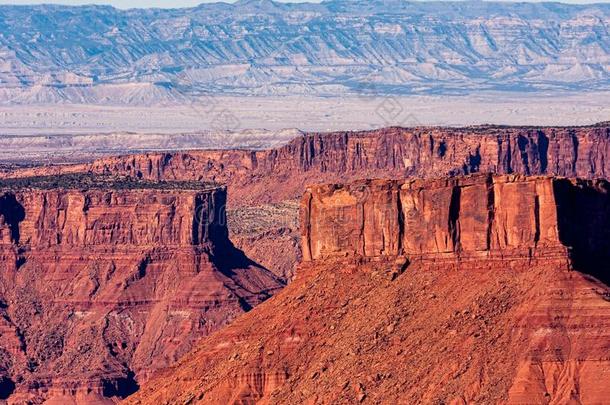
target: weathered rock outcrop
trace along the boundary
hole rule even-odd
[[[225,214],[226,190],[222,187],[203,188],[194,184],[124,181],[63,185],[60,179],[36,179],[0,184],[0,374],[0,395],[17,404],[46,400],[50,403],[111,403],[134,392],[152,371],[170,364],[191,348],[195,341],[230,322],[233,318],[263,301],[281,287],[281,283],[270,273],[244,256],[229,242]]]
[[[469,177],[438,180],[371,180],[342,185],[311,186],[305,192],[302,204],[303,251],[305,260],[318,260],[333,257],[360,256],[364,257],[395,256],[449,258],[455,257],[522,256],[533,256],[540,252],[548,256],[550,249],[567,250],[560,237],[560,225],[569,227],[572,216],[563,211],[565,221],[559,221],[558,206],[572,195],[563,185],[567,183],[577,186],[568,180],[543,177],[525,177],[518,175],[478,175]],[[598,186],[608,189],[606,182],[597,185],[591,182],[583,185],[593,188]]]
[[[504,174],[517,173],[529,175],[542,174],[587,178],[607,177],[610,173],[610,161],[604,158],[610,153],[610,124],[601,124],[597,126],[568,128],[498,127],[448,128],[393,128],[364,132],[351,132],[305,135],[280,148],[263,151],[210,151],[140,155],[103,159],[92,164],[89,169],[99,172],[119,173],[151,179],[201,179],[217,181],[239,187],[235,194],[236,203],[251,201],[261,202],[276,201],[299,196],[305,184],[313,182],[342,182],[363,178],[384,178],[413,176],[421,178],[475,173],[479,172]],[[282,185],[269,190],[271,182]]]
[[[559,178],[481,175],[445,180],[366,181],[342,186],[332,185],[310,187],[303,198],[302,217],[305,262],[301,266],[298,277],[279,294],[200,343],[197,348],[126,401],[133,404],[182,403],[277,403],[288,404],[319,403],[496,403],[523,404],[604,403],[609,396],[610,352],[610,289],[590,274],[606,279],[610,271],[608,227],[610,220],[610,185],[604,181],[584,181]]]

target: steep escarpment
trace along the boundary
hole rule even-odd
[[[610,377],[609,349],[610,291],[606,284],[586,273],[593,268],[599,278],[608,275],[607,261],[602,260],[610,242],[599,230],[593,238],[584,237],[596,228],[608,228],[608,183],[543,177],[478,176],[445,180],[389,180],[309,187],[302,201],[304,260],[296,280],[274,297],[203,341],[175,366],[162,373],[127,401],[136,404],[177,403],[429,403],[592,404],[603,403],[610,393],[604,381]],[[581,207],[583,215],[574,215],[574,208]],[[578,257],[589,257],[589,263],[581,262]]]
[[[89,164],[70,166],[57,166],[12,171],[11,176],[73,172],[90,172],[121,175],[157,181],[194,180],[214,181],[228,185],[231,211],[267,205],[260,213],[274,211],[273,205],[300,198],[306,186],[315,183],[349,182],[364,178],[433,178],[478,173],[541,175],[555,175],[586,178],[607,178],[610,173],[610,162],[605,158],[610,152],[610,126],[607,122],[591,126],[579,127],[511,127],[489,126],[458,128],[423,127],[417,128],[389,128],[371,131],[306,134],[281,147],[265,150],[192,151],[165,153],[149,153],[101,159]],[[257,261],[267,263],[266,249],[260,250],[260,246],[275,246],[295,259],[301,254],[293,241],[299,238],[298,230],[284,223],[251,236],[240,231],[237,241],[247,254]],[[289,279],[294,272],[294,262],[269,263],[276,275]]]
[[[127,179],[98,181],[86,176],[61,176],[57,178],[22,179],[0,183],[0,334],[0,375],[3,381],[0,394],[11,403],[94,403],[113,403],[135,391],[154,369],[169,365],[191,348],[196,340],[223,326],[242,313],[265,300],[282,285],[273,275],[250,260],[229,242],[225,214],[226,188],[192,183],[151,183]]]
[[[390,257],[406,257],[412,260],[426,259],[441,260],[464,260],[525,258],[534,259],[541,256],[569,257],[570,266],[592,273],[606,281],[610,280],[602,265],[610,258],[610,234],[604,224],[610,222],[610,211],[607,194],[610,190],[610,183],[604,180],[577,180],[564,178],[530,177],[519,175],[474,175],[437,180],[365,180],[344,185],[340,184],[312,186],[307,188],[301,206],[302,249],[304,261],[355,257],[375,259]]]
[[[587,178],[606,177],[610,172],[610,163],[604,158],[610,151],[610,127],[607,123],[588,127],[539,127],[405,128],[392,128],[363,132],[349,132],[305,135],[280,148],[263,151],[201,151],[127,156],[99,160],[86,168],[96,172],[118,173],[148,179],[214,180],[237,189],[232,197],[235,204],[272,202],[300,196],[305,184],[354,180],[360,178],[402,178],[409,176],[423,178],[478,173],[519,174],[534,175],[543,174]]]
[[[511,253],[532,257],[541,252],[545,255],[555,248],[561,255],[573,250],[602,253],[608,246],[610,238],[605,238],[606,231],[594,231],[598,224],[607,222],[609,211],[605,205],[609,184],[605,181],[577,181],[560,178],[538,177],[526,177],[519,175],[477,175],[437,180],[367,180],[344,185],[338,184],[307,187],[302,203],[303,250],[305,261],[318,260],[334,257],[391,257],[396,256],[446,258],[484,258],[499,254],[505,259]]]
[[[148,153],[100,159],[91,164],[40,168],[14,172],[9,176],[90,171],[154,180],[199,180],[216,181],[229,186],[231,202],[236,205],[251,205],[300,197],[306,183],[343,182],[364,178],[404,178],[408,176],[422,178],[479,173],[546,175],[587,178],[606,178],[610,173],[610,164],[605,157],[610,151],[610,126],[607,122],[591,126],[575,127],[512,127],[488,126],[457,128],[426,127],[410,128],[393,128],[356,132],[310,133],[299,137],[281,147],[265,150],[190,151],[166,153]]]

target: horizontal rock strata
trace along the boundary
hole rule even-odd
[[[6,380],[4,396],[12,403],[48,400],[52,403],[111,403],[133,392],[156,369],[167,366],[189,350],[197,339],[210,333],[266,299],[282,286],[273,275],[250,260],[229,242],[225,216],[226,190],[222,186],[203,190],[134,188],[46,189],[9,187],[0,190],[0,374]]]
[[[600,222],[610,219],[605,200],[610,185],[604,181],[582,181],[544,177],[526,177],[518,175],[478,175],[469,177],[438,180],[373,180],[357,182],[346,185],[324,185],[308,187],[302,201],[303,256],[305,261],[322,260],[337,257],[388,257],[405,256],[411,258],[506,258],[514,256],[527,257],[558,255],[578,260],[594,256],[604,256],[610,242],[597,228]]]
[[[22,175],[49,174],[69,171],[119,174],[150,180],[200,180],[215,181],[229,185],[232,201],[237,204],[275,202],[300,196],[306,184],[324,182],[347,182],[363,178],[403,178],[410,176],[422,178],[479,173],[542,175],[588,178],[604,178],[610,175],[610,161],[604,158],[610,153],[610,126],[607,122],[591,126],[573,127],[516,127],[486,126],[459,128],[422,127],[416,128],[393,128],[356,132],[310,133],[297,138],[286,145],[268,150],[189,151],[166,153],[147,153],[100,159],[90,164],[21,170]]]
[[[214,404],[225,403],[282,404],[353,403],[374,404],[534,404],[603,404],[610,394],[610,387],[604,383],[610,376],[610,291],[608,287],[609,261],[610,188],[608,182],[510,175],[480,175],[442,180],[370,180],[341,185],[309,186],[301,202],[304,261],[299,268],[296,279],[278,294],[217,333],[201,341],[197,348],[125,401],[130,404]]]
[[[50,174],[65,172],[89,172],[126,175],[135,178],[158,180],[195,180],[214,181],[228,185],[231,209],[299,199],[307,185],[315,183],[345,183],[364,178],[387,178],[402,179],[407,177],[432,178],[477,173],[489,173],[537,175],[554,175],[585,178],[604,178],[610,175],[610,162],[604,158],[610,151],[610,126],[607,122],[595,125],[578,127],[513,127],[485,126],[461,128],[392,128],[355,132],[311,133],[300,136],[283,146],[267,150],[217,150],[185,151],[166,153],[145,153],[100,159],[90,164],[22,169],[0,175],[15,176]],[[269,263],[264,252],[242,238],[236,240],[249,256],[260,262],[269,264],[274,273],[288,280],[294,272],[294,263]],[[287,257],[300,257],[300,251],[292,241],[298,239],[299,231],[282,226],[268,229],[269,235],[280,234],[286,235],[276,247],[288,252]],[[273,247],[277,238],[263,238],[259,241]]]

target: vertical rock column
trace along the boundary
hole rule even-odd
[[[194,199],[194,211],[192,227],[192,237],[193,245],[202,245],[211,242],[216,246],[226,246],[229,242],[226,212],[226,205],[227,199],[226,192],[226,188],[223,187],[197,194]]]
[[[397,256],[401,251],[402,208],[399,202],[399,184],[393,181],[371,180],[343,186],[337,185],[318,186],[307,190],[302,200],[301,227],[303,234],[303,253],[305,261],[328,257],[365,256]]]

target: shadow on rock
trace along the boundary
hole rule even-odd
[[[605,284],[610,286],[610,183],[604,180],[598,180],[594,182],[594,187],[585,187],[585,181],[573,180],[556,180],[554,188],[559,220],[559,236],[562,243],[571,248],[571,257],[574,269],[578,271],[592,276]]]

